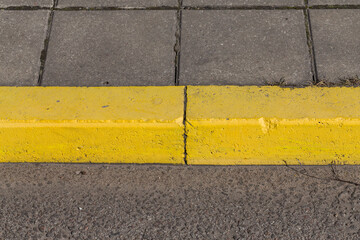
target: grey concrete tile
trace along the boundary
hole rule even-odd
[[[288,85],[307,85],[311,80],[311,64],[307,42],[303,12],[299,10],[248,10],[244,11],[226,10],[196,11],[190,10],[183,13],[181,48],[180,84],[203,85],[213,84],[218,85],[257,85],[272,84],[278,82],[284,82]]]
[[[292,1],[286,0],[183,0],[183,5],[186,6],[303,6],[305,1],[301,0],[290,0]]]
[[[60,11],[55,13],[53,26],[45,68],[43,85],[94,86],[115,85],[119,86],[128,85],[174,85],[174,64],[175,54],[174,50],[176,25],[176,11],[152,10],[148,11]]]
[[[40,65],[40,58],[43,47],[46,34],[49,12],[47,11],[0,11],[0,85],[4,86],[36,85],[37,83]]]
[[[357,5],[355,4],[359,5],[360,3],[360,1],[358,0],[309,0],[308,4],[311,6],[316,5]]]
[[[178,5],[178,1],[176,0],[59,0],[58,7],[80,7],[78,6],[85,7],[155,7],[166,6],[177,7]]]
[[[53,4],[53,0],[0,0],[0,7],[2,8],[16,6],[16,7],[21,6],[36,6],[47,7],[51,7]]]
[[[337,82],[343,79],[359,76],[360,78],[360,38],[360,9],[344,9],[338,10],[332,9],[330,10],[311,10],[310,12],[316,59],[319,78],[321,80],[332,82]]]

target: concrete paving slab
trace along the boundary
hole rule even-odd
[[[37,83],[40,65],[40,57],[44,44],[47,27],[49,12],[47,11],[0,11],[0,86],[19,86],[36,85]]]
[[[155,7],[166,6],[177,7],[178,5],[178,1],[176,0],[122,0],[59,0],[58,7]]]
[[[174,51],[176,24],[176,11],[164,11],[160,10],[142,11],[60,11],[55,13],[53,26],[45,68],[43,85],[70,86],[106,86],[143,85],[147,86],[154,85],[174,85],[174,63],[175,55]]]
[[[307,3],[311,6],[316,5],[359,5],[360,3],[358,0],[309,0],[309,3]]]
[[[329,179],[337,177],[341,180],[359,182],[359,166],[336,166],[334,175],[330,166],[316,167],[276,167],[269,166],[227,167],[208,167],[142,165],[50,164],[0,164],[0,208],[0,238],[5,239],[357,239],[360,233],[359,211],[360,207],[360,188],[353,184]]]
[[[189,10],[183,12],[180,77],[180,84],[201,85],[213,84],[218,85],[261,85],[278,83],[292,85],[307,85],[311,80],[310,60],[305,29],[303,12],[299,10],[270,10],[249,10],[243,11],[225,10],[199,11]]]
[[[356,9],[343,9],[339,10],[332,9],[328,10],[311,10],[310,12],[315,50],[319,80],[331,82],[338,82],[345,79],[359,77],[360,73],[359,63],[360,61],[360,10]]]
[[[183,0],[183,5],[186,6],[303,6],[305,1],[301,0],[294,0],[290,1],[286,0]]]
[[[0,0],[0,8],[10,7],[17,6],[15,7],[22,6],[32,6],[47,7],[51,7],[53,4],[53,0]]]

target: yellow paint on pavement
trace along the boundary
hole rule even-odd
[[[208,164],[225,165],[230,164],[253,165],[303,164],[308,165],[331,164],[360,164],[360,88],[318,88],[314,87],[302,88],[255,87],[215,86],[189,86],[187,92],[187,160],[189,164]]]
[[[184,100],[183,87],[90,87],[0,87],[0,162],[74,162],[135,163],[160,163],[183,164],[183,104]]]

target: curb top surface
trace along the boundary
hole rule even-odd
[[[264,87],[209,86],[188,86],[188,107],[187,116],[190,120],[203,119],[210,119],[247,118],[282,118],[286,119],[309,118],[315,118],[319,119],[324,118],[360,118],[360,88],[349,88],[345,87],[323,88],[316,87],[298,88]]]
[[[104,88],[100,87],[26,87],[0,87],[0,119],[21,121],[26,120],[75,120],[128,121],[141,120],[139,121],[178,122],[182,122],[183,116],[183,87],[108,87]]]

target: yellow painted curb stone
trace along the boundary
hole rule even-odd
[[[225,165],[229,164],[250,165],[271,165],[288,164],[295,165],[302,164],[306,165],[339,164],[360,164],[360,88],[318,88],[314,87],[302,88],[258,87],[211,86],[188,86],[187,91],[187,116],[186,124],[187,140],[187,164],[208,164]]]
[[[54,162],[131,163],[148,163],[187,164],[227,165],[231,164],[248,165],[279,165],[360,164],[360,88],[319,88],[315,87],[301,88],[216,86],[195,86],[179,87],[0,87],[0,162]]]
[[[0,162],[70,162],[74,163],[85,162],[120,163],[157,163],[184,164],[183,116],[184,91],[182,87],[89,87],[0,87]]]

